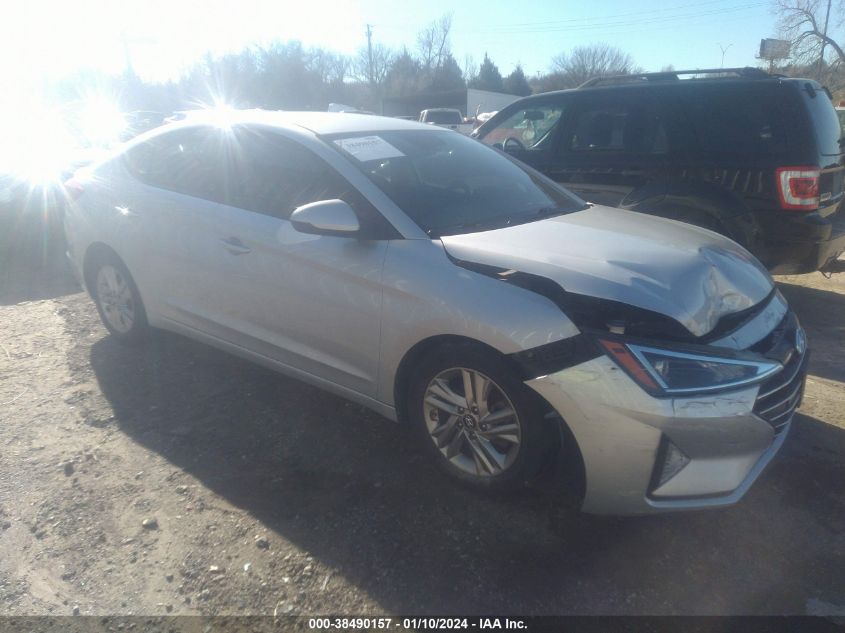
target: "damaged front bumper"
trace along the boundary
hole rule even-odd
[[[650,396],[608,357],[601,356],[561,371],[526,381],[528,385],[546,399],[566,422],[580,449],[585,471],[584,511],[599,514],[641,514],[729,505],[740,499],[780,448],[788,432],[792,415],[799,403],[804,376],[796,373],[800,389],[784,406],[788,413],[780,418],[776,426],[754,411],[762,388],[756,384],[739,390],[693,397],[657,398]],[[664,476],[668,459],[681,455],[682,462],[667,480]]]

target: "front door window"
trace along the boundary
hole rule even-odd
[[[501,149],[510,150],[514,149],[518,150],[539,151],[549,146],[553,132],[564,111],[563,103],[533,105],[518,110],[504,120],[481,139],[484,143]]]

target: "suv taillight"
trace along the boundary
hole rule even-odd
[[[776,184],[781,207],[786,210],[813,211],[819,207],[819,192],[820,168],[811,166],[800,166],[798,167],[782,167],[776,169]]]

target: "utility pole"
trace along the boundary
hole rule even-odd
[[[725,67],[724,66],[724,60],[726,51],[733,45],[733,43],[729,44],[725,47],[723,47],[720,42],[719,45],[722,53],[720,69]]]
[[[372,32],[371,25],[367,23],[366,27],[366,31],[368,52],[368,79],[371,86],[374,86],[375,81],[374,76],[373,64],[372,43]]]
[[[827,3],[826,15],[820,54],[818,62],[817,73],[817,78],[820,82],[822,78],[821,76],[823,61],[826,44],[827,33],[832,0],[828,0]]]
[[[131,61],[131,57],[129,48],[128,39],[125,31],[121,31],[120,35],[123,47],[125,60],[125,76],[129,78],[135,78],[135,72]]]

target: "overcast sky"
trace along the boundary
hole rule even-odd
[[[645,3],[626,0],[565,1],[395,0],[282,1],[278,0],[78,0],[68,1],[22,0],[3,4],[0,37],[4,51],[0,59],[5,85],[23,86],[45,74],[55,77],[85,66],[119,74],[126,66],[121,34],[125,34],[135,72],[148,81],[174,78],[206,51],[218,52],[237,50],[249,44],[292,39],[350,54],[365,43],[365,24],[372,24],[374,40],[394,48],[413,47],[418,30],[447,11],[453,14],[452,49],[461,67],[470,54],[478,64],[486,51],[505,74],[520,62],[528,74],[548,70],[552,56],[578,45],[604,41],[628,51],[639,65],[650,71],[672,63],[676,68],[719,67],[723,55],[720,46],[726,48],[724,66],[754,65],[760,38],[775,36],[775,20],[768,1],[718,0],[653,0]]]

